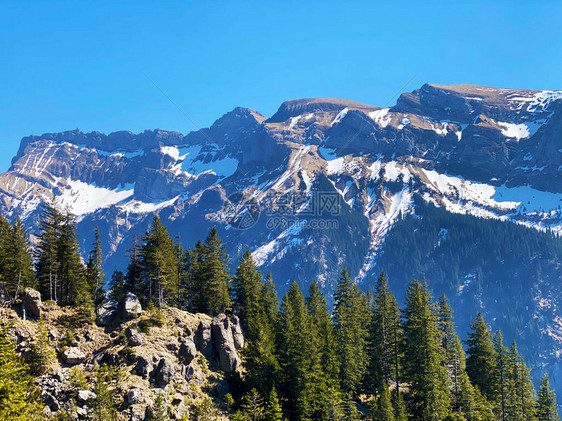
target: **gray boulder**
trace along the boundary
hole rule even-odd
[[[172,363],[167,360],[163,358],[160,361],[155,371],[155,383],[159,386],[166,386],[171,382],[173,377],[175,373],[175,369]]]
[[[119,305],[116,301],[110,298],[106,298],[101,305],[97,310],[97,321],[100,326],[105,326],[113,322],[118,314]]]
[[[123,303],[122,317],[126,320],[132,319],[136,318],[140,316],[142,312],[142,307],[140,302],[137,296],[129,292],[125,296]]]
[[[86,356],[83,351],[76,347],[70,347],[63,352],[62,356],[65,363],[70,365],[74,365],[82,363],[85,360]]]
[[[37,290],[31,288],[27,288],[24,290],[23,303],[24,307],[27,313],[28,314],[34,317],[39,318],[41,315],[42,306],[41,295]]]
[[[149,377],[153,369],[153,365],[152,364],[149,360],[142,356],[139,356],[137,362],[135,369],[136,374],[145,379]]]
[[[220,369],[226,373],[235,372],[241,362],[240,356],[238,355],[233,334],[233,325],[230,319],[224,314],[220,314],[213,319],[211,324],[213,345],[217,353]]]
[[[94,399],[98,396],[95,393],[88,390],[79,390],[77,396],[77,398],[78,402],[83,403],[87,403],[89,399]]]
[[[128,339],[128,344],[133,347],[139,346],[143,344],[145,340],[145,338],[143,334],[139,332],[135,329],[127,329],[126,331],[126,335]]]
[[[142,393],[140,389],[139,389],[133,388],[135,389],[130,389],[127,393],[127,403],[130,405],[134,405],[142,402]]]
[[[196,357],[197,353],[196,346],[192,338],[180,338],[180,345],[178,353],[179,356],[185,364],[189,364]]]

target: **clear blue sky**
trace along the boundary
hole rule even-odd
[[[138,132],[150,127],[187,132],[194,128],[144,76],[149,76],[202,128],[236,106],[246,106],[271,116],[283,100],[304,97],[339,97],[381,106],[394,102],[396,93],[415,89],[426,82],[447,84],[468,83],[505,87],[540,89],[562,89],[562,32],[560,26],[562,7],[554,2],[497,1],[491,6],[484,2],[332,1],[247,1],[70,2],[50,1],[18,2],[2,0],[0,16],[0,170],[6,170],[22,136],[78,128],[84,131],[98,130],[108,132],[123,129]]]

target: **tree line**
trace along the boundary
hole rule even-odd
[[[101,242],[98,229],[86,263],[82,263],[73,217],[48,204],[43,211],[37,245],[33,255],[20,220],[10,223],[0,218],[0,243],[6,246],[0,255],[1,278],[5,291],[15,300],[25,285],[38,287],[44,297],[61,305],[94,306],[109,298],[119,301],[129,292],[136,294],[145,304],[166,305],[212,315],[231,312],[239,315],[248,342],[242,353],[245,371],[236,379],[235,398],[228,406],[233,420],[337,420],[369,419],[386,421],[421,420],[500,420],[504,421],[557,420],[556,399],[545,375],[536,394],[534,390],[530,373],[514,342],[509,348],[504,345],[502,331],[491,332],[480,312],[474,320],[464,346],[456,333],[452,310],[445,295],[435,301],[426,282],[415,280],[409,284],[402,310],[389,287],[386,275],[382,272],[372,292],[363,292],[343,268],[334,295],[334,308],[330,310],[318,282],[314,279],[305,298],[296,281],[292,283],[280,303],[271,273],[264,277],[257,268],[249,250],[244,253],[233,276],[229,272],[229,257],[216,229],[212,228],[206,239],[185,251],[169,234],[159,218],[155,217],[146,233],[133,242],[126,271],[114,271],[107,288],[103,274]],[[1,347],[12,364],[18,361],[9,345]]]

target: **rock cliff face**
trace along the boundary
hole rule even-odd
[[[562,92],[505,89],[466,85],[444,86],[428,84],[399,97],[394,107],[382,108],[339,99],[303,99],[286,101],[270,119],[253,110],[238,107],[217,120],[212,126],[186,135],[158,130],[139,133],[119,132],[108,135],[75,131],[24,138],[8,172],[0,175],[0,210],[11,217],[21,216],[34,234],[42,204],[55,193],[59,205],[76,214],[84,255],[93,241],[93,226],[98,225],[104,234],[105,272],[126,267],[125,254],[134,235],[144,232],[153,216],[158,213],[173,235],[179,235],[186,248],[205,236],[212,225],[217,227],[234,263],[248,247],[263,272],[272,271],[281,295],[293,278],[306,290],[312,279],[317,278],[327,293],[331,292],[343,264],[368,288],[377,274],[377,258],[386,237],[396,221],[415,211],[415,196],[452,212],[519,223],[540,230],[562,233],[562,134]],[[560,310],[549,308],[548,316],[538,304],[536,312],[530,312],[522,318],[545,320],[541,332],[557,344],[562,344],[559,328],[552,322]],[[472,296],[458,297],[468,309],[484,309],[489,319],[501,321],[504,315]],[[533,300],[556,292],[540,279],[531,279]],[[484,271],[479,281],[484,295],[492,298],[500,293]],[[559,360],[550,344],[547,350],[533,350],[541,364]],[[199,340],[209,345],[210,332],[203,329]],[[473,268],[460,278],[482,268]],[[435,295],[445,292],[436,287]]]
[[[112,394],[119,411],[120,420],[143,420],[152,409],[158,394],[162,394],[164,405],[168,407],[172,419],[182,419],[212,395],[219,398],[214,400],[219,419],[226,419],[220,401],[230,389],[224,377],[240,368],[240,357],[238,353],[245,342],[237,316],[220,315],[213,319],[203,314],[192,314],[176,309],[163,309],[161,315],[154,310],[144,311],[131,321],[123,319],[106,327],[94,324],[82,323],[69,329],[68,323],[75,315],[73,310],[60,308],[53,304],[41,304],[43,321],[21,319],[14,311],[7,308],[0,308],[0,315],[3,321],[11,323],[13,340],[17,343],[17,350],[26,358],[33,360],[33,350],[41,336],[41,329],[46,329],[49,343],[43,344],[42,356],[54,355],[44,373],[35,378],[48,412],[51,416],[65,410],[74,419],[87,419],[95,395],[93,385],[96,373],[103,364],[109,365],[115,378]],[[210,333],[207,341],[202,341],[199,336],[202,331]],[[38,291],[32,291],[34,297]]]

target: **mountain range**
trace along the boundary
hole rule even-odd
[[[238,107],[224,115],[208,128],[184,134],[156,129],[137,134],[124,131],[108,134],[71,131],[24,137],[8,171],[0,175],[0,212],[11,217],[21,216],[34,240],[43,203],[56,199],[57,204],[75,215],[84,256],[90,248],[96,224],[102,231],[106,273],[127,267],[127,252],[135,237],[143,234],[156,213],[185,247],[190,247],[216,225],[235,266],[245,249],[250,249],[263,274],[271,271],[281,295],[294,278],[305,291],[315,278],[329,295],[344,265],[363,287],[368,290],[383,269],[400,301],[411,277],[425,277],[435,296],[446,293],[460,313],[455,316],[462,333],[478,310],[484,312],[493,329],[501,328],[509,339],[516,339],[537,374],[548,369],[555,387],[562,387],[562,298],[562,210],[562,91],[537,91],[476,86],[426,84],[412,92],[402,94],[393,107],[381,108],[341,99],[313,98],[285,101],[269,119],[255,110]]]

